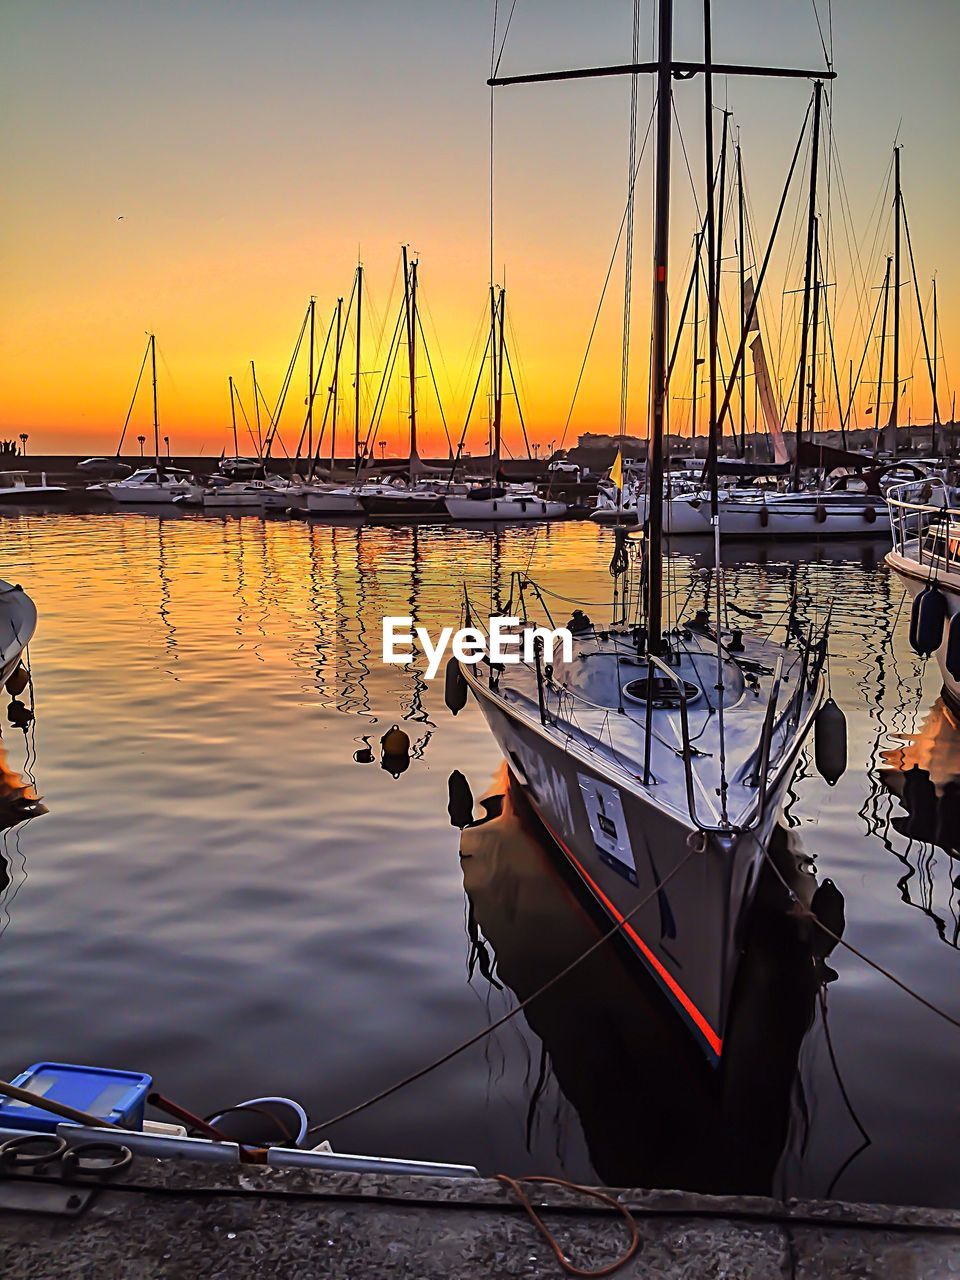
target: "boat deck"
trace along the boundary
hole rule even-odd
[[[647,659],[638,657],[628,635],[592,634],[575,639],[572,663],[557,662],[543,692],[548,723],[541,725],[535,665],[507,665],[494,689],[506,704],[548,736],[563,738],[565,749],[601,758],[605,769],[618,775],[621,784],[641,793],[657,787],[657,802],[685,822],[712,828],[725,824],[720,792],[721,753],[728,786],[725,817],[735,825],[746,825],[759,800],[758,766],[765,719],[780,659],[782,663],[769,755],[769,778],[790,756],[797,734],[797,720],[803,721],[812,709],[816,698],[806,690],[797,707],[796,693],[804,667],[799,650],[744,637],[742,651],[725,652],[722,664],[723,693],[719,698],[716,645],[708,634],[693,632],[682,644],[679,664],[671,668],[687,685],[687,739],[685,744],[681,711],[677,705],[654,708],[650,739],[650,784],[645,783]],[[688,797],[685,755],[690,765]]]

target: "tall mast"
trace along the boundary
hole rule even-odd
[[[698,406],[699,339],[700,307],[700,279],[703,232],[698,230],[695,237],[693,327],[692,383],[691,444],[691,456],[696,458],[695,445],[697,428]]]
[[[933,404],[931,434],[931,454],[935,455],[938,441],[938,427],[940,423],[937,390],[938,351],[938,317],[937,286],[936,275],[933,279],[933,297],[932,301],[933,315],[933,335],[932,394]]]
[[[650,652],[658,655],[662,647],[663,612],[662,599],[662,570],[664,435],[666,400],[669,223],[671,172],[673,17],[673,0],[658,0],[658,26],[657,101],[654,212],[654,261],[651,376],[652,384],[652,426],[649,474],[649,496],[647,566],[647,618]]]
[[[728,141],[730,111],[724,109],[722,122],[720,160],[719,186],[717,202],[715,210],[716,230],[715,293],[716,297],[718,333],[717,339],[719,343],[719,314],[721,295],[724,222],[726,198],[726,184]],[[722,446],[722,423],[718,429],[718,451]],[[706,78],[712,81],[712,76],[709,71]],[[734,429],[734,445],[736,445],[736,433]]]
[[[362,288],[363,272],[362,263],[358,262],[356,273],[356,295],[357,303],[356,326],[355,381],[354,444],[354,462],[355,468],[359,469],[360,459],[360,424],[361,402],[361,334],[362,312]]]
[[[819,221],[815,217],[814,224],[813,293],[812,308],[810,366],[808,432],[812,442],[816,426],[817,374],[819,306],[821,286],[819,275]]]
[[[252,359],[250,363],[252,373],[254,402],[256,414],[256,418],[258,449],[259,454],[262,460],[263,446],[263,442],[262,438],[258,387],[254,362]]]
[[[710,0],[704,0],[704,98],[705,120],[707,271],[709,403],[707,469],[711,495],[711,520],[717,522],[719,515],[719,503],[717,479],[718,434],[717,413],[718,309],[719,270],[716,227],[715,182],[712,76],[712,29]],[[726,120],[724,116],[724,138]]]
[[[498,369],[501,358],[498,341],[498,307],[495,286],[492,279],[489,288],[490,314],[490,409],[490,423],[488,435],[490,483],[493,484],[499,468],[499,453],[498,388],[499,384]]]
[[[408,250],[405,244],[402,250],[404,274],[404,298],[408,353],[410,442],[409,457],[411,463],[420,458],[417,452],[416,417],[416,262],[408,264]]]
[[[890,414],[887,426],[886,441],[886,448],[896,456],[897,452],[897,432],[899,413],[899,403],[900,381],[899,377],[900,327],[901,251],[902,194],[901,185],[900,154],[901,147],[897,146],[894,151],[895,185],[894,216],[894,264],[893,373]]]
[[[315,296],[311,296],[309,304],[309,359],[308,382],[308,408],[307,412],[308,432],[308,457],[313,458],[313,420],[314,398],[314,367],[315,345]]]
[[[232,375],[228,377],[229,383],[231,414],[232,430],[234,446],[234,456],[239,457],[238,441],[236,420],[234,387]]]
[[[339,370],[341,350],[342,308],[343,300],[341,296],[337,301],[336,318],[335,345],[335,357],[333,381],[331,389],[332,399],[330,468],[332,477],[335,468],[336,450],[336,437],[339,390]]]
[[[736,149],[736,165],[738,200],[739,289],[741,341],[743,338],[746,320],[745,301],[745,200],[743,184],[741,145],[738,138]],[[740,454],[746,456],[746,361],[741,359],[740,376]]]
[[[880,413],[883,381],[889,300],[890,280],[892,258],[888,256],[886,262],[885,274],[883,288],[883,301],[876,399],[874,411],[874,422],[876,433],[876,451],[879,451],[880,435]]]
[[[151,332],[150,337],[152,376],[153,406],[153,420],[155,444],[155,464],[159,475],[161,464],[159,428],[158,399],[156,358],[155,335]]]
[[[494,416],[494,448],[498,471],[500,462],[502,431],[503,375],[505,360],[504,351],[505,289],[501,288],[497,310],[498,314],[498,342],[497,381],[495,393]]]
[[[795,491],[800,489],[801,468],[800,459],[804,420],[808,344],[815,261],[814,255],[816,220],[816,201],[820,127],[823,81],[818,79],[814,87],[814,108],[811,150],[809,196],[801,342],[796,429],[796,436],[793,483]]]

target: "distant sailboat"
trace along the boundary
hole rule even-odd
[[[155,447],[155,461],[152,467],[141,468],[122,480],[105,484],[105,491],[113,501],[120,503],[147,504],[172,504],[178,497],[199,496],[201,489],[189,472],[175,468],[161,457],[157,381],[155,336],[151,332],[131,404],[132,410],[148,354],[151,362],[154,443]]]

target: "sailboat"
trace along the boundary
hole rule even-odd
[[[418,409],[416,392],[418,335],[422,331],[418,308],[418,260],[409,261],[408,249],[404,245],[402,252],[404,279],[404,292],[401,316],[407,351],[409,392],[408,410],[409,428],[409,452],[406,482],[398,478],[394,483],[367,485],[358,491],[358,500],[366,515],[406,519],[421,519],[445,514],[443,491],[438,485],[439,473],[435,479],[428,478],[430,470],[421,460],[418,447]]]
[[[595,625],[581,607],[571,616],[572,658],[549,661],[540,646],[530,661],[454,666],[449,678],[473,693],[520,787],[575,872],[658,980],[707,1055],[714,1063],[721,1058],[742,933],[780,805],[824,695],[825,631],[803,630],[792,613],[782,644],[767,635],[748,635],[729,619],[718,553],[715,568],[716,610],[674,611],[663,598],[664,482],[668,330],[668,273],[673,76],[705,76],[710,388],[710,431],[716,458],[718,318],[713,198],[712,61],[709,3],[705,8],[704,62],[678,63],[673,54],[673,0],[658,0],[655,213],[651,367],[652,411],[647,530],[641,568],[626,530],[617,534],[612,621]],[[650,63],[493,79],[490,85],[648,71]],[[530,625],[539,590],[523,572],[513,578],[513,612]],[[716,467],[712,466],[713,533],[718,544]],[[821,83],[832,72],[785,72]],[[724,74],[750,74],[757,69],[724,67]],[[467,625],[475,613],[465,597]]]
[[[568,508],[566,503],[541,495],[531,486],[506,483],[501,473],[504,378],[505,368],[509,374],[519,411],[519,400],[504,333],[506,309],[506,289],[502,288],[497,292],[492,284],[490,290],[491,325],[477,383],[463,429],[458,456],[462,449],[483,370],[483,364],[489,351],[492,413],[492,426],[489,481],[458,493],[447,491],[445,498],[446,510],[452,519],[466,521],[525,521],[561,518],[567,514]]]
[[[189,472],[174,468],[161,457],[157,381],[155,334],[150,333],[131,405],[132,410],[148,355],[151,362],[154,442],[155,446],[155,461],[152,467],[141,468],[122,480],[105,484],[104,489],[114,502],[144,504],[172,504],[178,497],[197,496],[203,491]]]

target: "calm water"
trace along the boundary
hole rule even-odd
[[[41,622],[32,651],[36,720],[27,732],[5,725],[3,793],[32,778],[49,812],[3,831],[0,847],[0,963],[4,1011],[0,1071],[7,1077],[36,1058],[66,1059],[150,1071],[163,1091],[202,1113],[258,1093],[291,1093],[321,1121],[417,1068],[483,1026],[585,948],[598,930],[529,819],[508,800],[499,819],[461,835],[448,818],[448,775],[460,769],[477,798],[506,789],[498,753],[475,705],[454,718],[444,709],[442,683],[380,662],[380,616],[405,613],[432,627],[457,621],[462,581],[507,593],[510,569],[527,567],[558,594],[608,600],[610,538],[587,524],[494,533],[436,527],[394,529],[126,514],[14,516],[0,520],[0,576],[24,583],[38,603]],[[525,1015],[426,1080],[328,1134],[339,1149],[466,1161],[486,1171],[553,1172],[609,1181],[952,1205],[960,1200],[956,1082],[958,1034],[843,950],[828,959],[837,977],[818,993],[789,922],[763,923],[739,1055],[720,1077],[706,1069],[630,959],[612,944]],[[772,626],[796,585],[807,613],[834,605],[833,690],[849,716],[850,769],[831,790],[804,760],[787,807],[783,844],[846,897],[847,939],[960,1017],[957,854],[960,733],[937,701],[938,679],[909,652],[900,590],[884,570],[880,545],[824,560],[811,547],[729,567],[732,598],[761,607]],[[353,756],[398,722],[414,742],[410,767],[398,777]],[[704,562],[686,549],[671,561],[673,588],[682,595]]]

